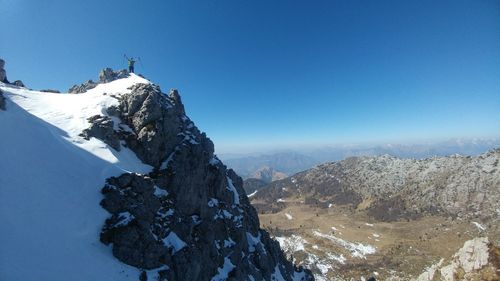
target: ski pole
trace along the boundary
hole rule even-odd
[[[140,64],[144,71],[144,67],[142,61],[140,57],[138,57],[138,60]]]

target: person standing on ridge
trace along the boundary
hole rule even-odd
[[[135,61],[133,57],[132,58],[128,58],[125,54],[124,57],[126,58],[128,62],[128,69],[130,73],[134,73],[134,65],[136,61]]]

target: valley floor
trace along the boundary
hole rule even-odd
[[[262,227],[268,230],[280,243],[286,252],[294,258],[297,263],[312,269],[317,280],[361,280],[372,276],[380,280],[414,280],[428,267],[444,258],[450,257],[460,249],[466,241],[476,237],[488,237],[497,248],[500,243],[500,226],[494,223],[484,224],[480,222],[459,220],[441,216],[431,215],[412,220],[392,222],[382,222],[373,220],[362,211],[350,209],[342,206],[330,206],[330,208],[321,208],[304,204],[299,200],[290,199],[281,203],[280,211],[273,213],[260,202],[252,201],[258,210]]]

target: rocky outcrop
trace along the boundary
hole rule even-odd
[[[130,75],[127,70],[124,70],[114,71],[110,68],[105,68],[100,72],[99,77],[99,81],[97,82],[92,81],[94,80],[89,80],[79,85],[73,85],[68,91],[68,93],[76,94],[85,92],[96,87],[98,84],[102,83],[106,83],[119,79],[128,77]]]
[[[113,69],[109,68],[105,68],[100,72],[99,77],[99,83],[106,83],[119,79],[128,77],[130,75],[128,71],[124,69],[117,71],[113,71]]]
[[[499,266],[496,261],[499,250],[494,245],[490,243],[488,237],[479,237],[465,242],[463,247],[454,254],[449,261],[445,262],[444,258],[435,264],[428,267],[426,271],[425,271],[417,277],[416,281],[427,281],[440,280],[444,281],[467,280],[498,280],[499,276],[498,274]]]
[[[391,221],[402,219],[410,219],[427,214],[443,214],[449,216],[465,218],[475,218],[485,221],[497,219],[498,215],[496,210],[500,209],[500,193],[497,189],[500,185],[500,148],[475,157],[462,156],[436,157],[419,160],[413,159],[402,159],[386,155],[374,157],[355,157],[332,163],[327,163],[280,181],[272,182],[268,188],[260,191],[253,197],[271,203],[279,199],[300,194],[305,197],[312,197],[328,205],[329,203],[341,205],[351,204],[354,208],[366,210],[368,214],[378,220]]]
[[[4,68],[5,64],[5,61],[2,59],[0,59],[0,82],[7,83],[8,83],[6,72]]]
[[[101,234],[101,241],[107,245],[113,242],[113,253],[117,258],[130,265],[145,269],[150,269],[162,266],[161,260],[166,261],[169,253],[167,248],[157,237],[165,236],[158,230],[162,230],[163,220],[167,213],[165,208],[159,209],[162,207],[161,200],[166,199],[163,195],[167,194],[165,191],[161,192],[155,186],[153,181],[148,177],[132,174],[124,174],[117,178],[110,178],[102,191],[105,197],[100,205],[113,215],[106,221],[106,225]]]
[[[184,114],[184,109],[180,99],[177,100],[175,95],[176,91],[172,91],[168,98],[160,91],[159,87],[151,84],[137,84],[132,87],[130,94],[121,95],[119,106],[108,109],[109,114],[119,118],[133,130],[134,134],[125,139],[127,146],[131,148],[143,162],[160,169],[160,165],[165,162],[172,153],[181,148],[181,142],[186,146],[193,144],[200,144],[194,148],[200,147],[198,153],[207,155],[213,153],[213,145],[194,125]]]
[[[51,93],[60,93],[60,92],[59,90],[51,89],[44,89],[40,90],[40,92]]]
[[[107,109],[109,116],[96,116],[90,119],[91,127],[81,134],[87,137],[97,137],[112,146],[119,146],[120,140],[145,163],[154,167],[154,171],[147,175],[126,174],[108,179],[102,191],[104,198],[100,204],[112,215],[106,221],[101,234],[101,241],[113,248],[113,255],[124,263],[143,269],[155,270],[154,276],[160,280],[280,280],[281,275],[285,280],[314,280],[309,271],[297,268],[286,259],[278,244],[264,230],[260,229],[258,216],[245,194],[242,179],[224,165],[214,154],[214,145],[194,124],[186,115],[181,99],[177,91],[173,90],[166,96],[158,86],[150,84],[135,84],[130,93],[117,96],[118,104]],[[125,131],[116,130],[120,127],[127,127]]]
[[[4,98],[3,93],[0,89],[0,110],[5,110],[5,96]]]
[[[119,152],[121,148],[120,143],[121,133],[114,130],[115,125],[114,121],[110,117],[106,116],[97,115],[88,119],[89,123],[91,123],[91,126],[79,135],[88,140],[92,137],[99,139],[110,146]]]
[[[12,84],[19,87],[25,87],[25,84],[20,80],[15,80]]]
[[[4,69],[5,65],[5,61],[2,59],[0,59],[0,82],[1,82],[14,85],[20,87],[25,87],[24,83],[20,80],[17,80],[12,83],[9,82],[7,78],[6,70]]]
[[[89,80],[85,82],[79,85],[74,85],[68,90],[68,94],[69,93],[75,94],[82,93],[94,88],[99,84],[91,80]]]

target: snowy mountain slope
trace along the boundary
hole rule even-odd
[[[7,111],[0,111],[0,127],[2,131],[0,139],[0,219],[3,229],[0,233],[0,280],[62,280],[69,276],[71,280],[100,280],[105,275],[107,280],[136,280],[136,270],[117,261],[106,247],[98,242],[98,234],[107,214],[98,204],[101,198],[100,188],[106,178],[128,171],[147,172],[151,170],[150,166],[141,163],[130,150],[114,151],[97,139],[85,141],[77,135],[88,126],[86,118],[101,112],[104,107],[114,103],[114,99],[102,93],[124,92],[133,83],[146,81],[139,77],[132,77],[99,86],[85,95],[67,95],[35,92],[22,88],[13,88],[0,85],[7,99]],[[86,266],[93,270],[81,270]]]
[[[138,280],[175,280],[314,280],[309,271],[296,267],[286,259],[277,242],[270,239],[269,234],[260,228],[257,214],[245,195],[241,178],[216,158],[213,144],[186,115],[179,95],[175,90],[166,95],[157,86],[138,76],[105,69],[100,75],[98,83],[78,85],[79,95],[38,92],[2,84],[0,88],[7,100],[6,111],[0,111],[0,127],[4,132],[0,141],[0,218],[6,229],[0,233],[0,280]]]

